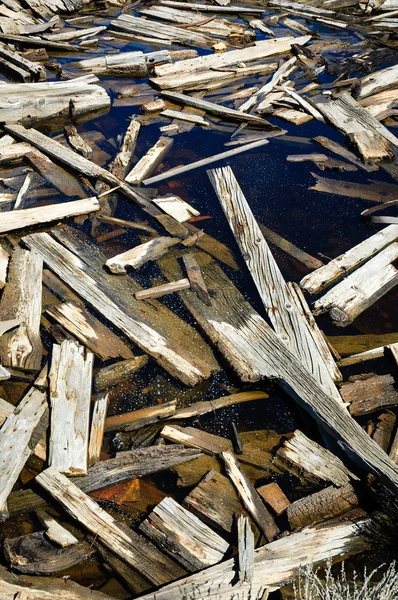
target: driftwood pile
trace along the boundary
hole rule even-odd
[[[284,140],[311,146],[309,153],[287,155],[288,163],[309,162],[321,170],[360,172],[367,177],[382,169],[397,180],[395,121],[398,92],[398,67],[393,64],[398,12],[397,0],[250,1],[236,7],[228,0],[204,3],[164,0],[124,6],[117,0],[90,5],[74,0],[8,0],[0,5],[0,84],[0,388],[0,507],[2,554],[0,597],[6,599],[103,599],[140,597],[146,600],[262,599],[295,579],[301,566],[339,560],[371,550],[375,483],[398,495],[398,432],[396,427],[398,334],[325,336],[315,317],[326,313],[338,327],[347,327],[398,283],[398,217],[374,216],[383,203],[395,210],[397,184],[356,183],[318,176],[312,189],[377,202],[360,216],[369,222],[388,224],[336,258],[314,257],[258,222],[233,170],[224,160]],[[237,244],[238,254],[194,224],[208,218],[169,185],[206,165],[213,203],[219,203]],[[275,401],[272,380],[305,418],[305,426],[281,433],[261,427],[247,429],[238,418],[248,405],[259,415]],[[206,136],[224,127],[231,135],[223,152],[165,169],[176,137],[200,127]],[[89,121],[122,107],[134,110],[121,139],[109,139],[99,130],[87,128]],[[286,281],[271,248],[281,248],[307,273],[299,283]],[[240,264],[250,275],[260,299],[256,311],[230,275]],[[387,372],[350,375],[346,367],[386,358]],[[321,133],[312,139],[288,135],[281,122],[290,128],[318,120]],[[228,425],[221,436],[205,419],[224,411]],[[148,124],[155,128],[157,137],[146,152],[138,152]],[[349,50],[338,43],[339,32],[354,32],[359,42]],[[156,403],[156,378],[166,382],[169,392]],[[345,136],[347,144],[336,142],[332,127]],[[230,373],[230,383],[221,387],[222,371]],[[166,182],[167,194],[152,187]],[[377,40],[376,51],[365,41]]]

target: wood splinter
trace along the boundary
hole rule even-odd
[[[189,279],[185,278],[174,282],[164,284],[150,288],[140,291],[135,292],[135,298],[138,300],[157,298],[183,290],[191,288],[191,284]]]

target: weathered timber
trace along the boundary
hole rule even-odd
[[[43,262],[41,257],[38,253],[25,250],[18,246],[14,250],[10,262],[7,283],[2,296],[0,306],[0,321],[18,319],[20,323],[16,328],[2,335],[0,339],[0,361],[2,365],[18,369],[31,370],[37,370],[41,367],[42,351],[42,345],[40,335],[40,328],[42,293],[42,270]]]
[[[59,546],[63,548],[76,544],[78,540],[69,530],[64,527],[55,519],[44,510],[39,508],[35,512],[35,513],[42,526],[45,528],[45,533],[46,537]]]
[[[89,468],[87,476],[77,477],[73,479],[74,484],[87,493],[112,485],[148,475],[177,466],[200,456],[200,451],[191,449],[186,449],[181,446],[171,445],[169,446],[155,446],[118,453],[115,458],[99,462]],[[47,506],[47,501],[31,490],[22,490],[11,494],[9,498],[9,509],[11,515]]]
[[[46,313],[77,339],[82,344],[102,360],[107,360],[113,358],[122,358],[126,359],[133,358],[134,355],[130,347],[110,329],[90,313],[83,305],[76,302],[71,301],[62,304],[58,304],[47,308]]]
[[[311,294],[316,294],[352,271],[379,252],[398,239],[398,226],[390,225],[354,247],[332,260],[315,271],[306,276],[301,280],[300,285],[303,290]]]
[[[312,173],[316,180],[316,184],[308,189],[311,190],[325,192],[347,197],[359,198],[375,202],[385,202],[395,200],[397,196],[397,185],[388,183],[377,183],[364,184],[340,180],[342,179],[329,179],[316,174]]]
[[[225,531],[231,532],[233,527],[235,514],[241,513],[244,509],[242,502],[239,498],[235,489],[229,478],[214,470],[210,470],[200,482],[184,499],[183,505],[196,514],[204,521]]]
[[[120,148],[115,158],[109,166],[109,171],[119,179],[124,180],[128,172],[134,153],[141,125],[138,120],[132,119],[129,124],[124,135]]]
[[[1,452],[0,469],[0,520],[8,518],[7,499],[25,464],[37,443],[38,439],[35,440],[35,434],[48,407],[45,393],[32,387],[21,401],[16,409],[7,417],[0,430],[0,448]]]
[[[151,288],[145,289],[141,291],[135,292],[135,298],[139,300],[143,300],[148,299],[157,298],[180,291],[185,289],[189,289],[191,286],[190,280],[188,278],[184,278],[177,281],[159,285]]]
[[[113,274],[125,274],[127,265],[136,269],[137,269],[150,260],[156,260],[165,254],[169,248],[179,243],[181,239],[174,237],[161,236],[153,239],[143,244],[136,246],[130,250],[117,255],[107,260],[105,264]]]
[[[44,154],[32,146],[30,151],[26,155],[26,159],[37,173],[38,172],[46,181],[52,184],[54,188],[58,189],[62,193],[69,197],[72,196],[76,196],[85,199],[87,198],[87,193],[84,187],[75,175],[67,171],[52,161]]]
[[[65,340],[62,344],[53,346],[52,359],[49,373],[51,410],[51,424],[49,448],[49,463],[53,468],[70,475],[79,475],[87,473],[87,460],[89,437],[89,427],[93,354],[85,350],[84,347],[73,341]]]
[[[238,551],[239,569],[239,579],[240,583],[251,583],[253,579],[254,565],[254,535],[251,526],[249,516],[240,513],[237,517]]]
[[[191,206],[181,198],[178,196],[170,194],[162,197],[157,197],[153,199],[153,203],[155,203],[162,211],[176,219],[179,223],[183,223],[193,217],[200,215],[200,212]]]
[[[79,200],[58,204],[47,205],[43,211],[43,206],[18,210],[6,213],[2,213],[2,217],[0,227],[0,234],[7,233],[36,225],[40,225],[71,217],[93,213],[99,210],[100,206],[97,198],[93,197],[82,200]]]
[[[205,304],[210,305],[211,301],[205,282],[201,273],[200,268],[195,258],[194,254],[184,254],[183,259],[184,265],[187,272],[188,278],[190,283],[190,287],[198,296]]]
[[[205,127],[209,127],[210,123],[203,118],[202,116],[193,114],[186,111],[179,111],[171,109],[166,109],[161,112],[161,116],[162,116],[187,122],[195,125],[199,125]]]
[[[90,431],[88,450],[88,467],[94,464],[100,459],[101,447],[102,447],[106,415],[108,404],[108,394],[101,394],[95,399],[94,406],[92,413],[92,417]]]
[[[332,152],[344,158],[352,163],[356,166],[369,172],[374,171],[378,169],[378,165],[368,165],[364,163],[353,153],[349,149],[342,145],[330,139],[323,136],[318,136],[312,139],[322,146]]]
[[[316,524],[349,511],[358,506],[358,499],[351,485],[347,485],[337,488],[330,486],[320,491],[296,501],[289,505],[286,510],[286,514],[290,525],[293,530]]]
[[[22,56],[18,53],[13,51],[4,44],[2,42],[0,45],[0,57],[15,65],[20,68],[28,74],[28,78],[27,81],[42,81],[46,79],[46,71],[44,67]]]
[[[139,526],[140,531],[179,562],[190,572],[195,572],[219,562],[228,550],[229,544],[196,516],[187,510],[170,497],[165,497]]]
[[[398,84],[398,69],[396,65],[374,72],[360,79],[360,84],[359,98],[365,98],[373,95],[390,88],[396,88]]]
[[[160,434],[162,437],[175,443],[182,444],[189,447],[200,449],[209,454],[220,454],[223,452],[232,451],[232,442],[228,439],[212,434],[205,432],[193,427],[182,427],[175,425],[167,425],[161,430]]]
[[[142,600],[168,600],[172,597],[176,600],[195,600],[202,598],[217,600],[221,597],[230,598],[239,593],[241,598],[247,598],[248,592],[251,598],[258,600],[264,597],[265,592],[275,590],[296,577],[300,569],[305,565],[320,564],[326,560],[332,560],[364,551],[370,546],[366,536],[358,532],[358,526],[365,525],[369,521],[362,521],[358,524],[349,520],[345,521],[308,528],[256,549],[254,553],[254,562],[253,579],[249,588],[247,584],[240,585],[236,583],[238,560],[234,558],[160,589],[142,596]]]
[[[379,410],[395,406],[398,404],[398,391],[394,377],[388,374],[384,375],[375,375],[369,374],[369,377],[359,378],[355,381],[345,383],[341,389],[341,393],[344,400],[350,404],[349,409],[352,416],[357,416],[366,415]]]
[[[4,541],[4,552],[6,560],[13,571],[26,574],[43,575],[49,575],[69,569],[73,566],[82,562],[94,554],[95,550],[85,541],[79,542],[71,546],[60,549],[45,538],[45,532],[38,532],[14,538],[9,538]]]
[[[246,476],[232,452],[227,451],[221,454],[228,475],[236,489],[244,505],[254,520],[269,542],[280,532],[275,523],[273,518],[262,502],[259,495]]]
[[[148,363],[148,356],[142,355],[118,362],[101,368],[95,373],[94,380],[94,389],[97,391],[101,391],[114,386],[123,381],[142,368]]]
[[[83,244],[88,257],[87,263],[82,260],[82,240],[78,237],[76,255],[46,234],[38,234],[23,239],[27,245],[37,248],[48,266],[90,304],[145,351],[154,356],[164,368],[189,385],[194,385],[218,369],[217,364],[209,348],[195,331],[160,304],[144,303],[135,300],[132,296],[140,287],[130,278],[120,285],[115,281],[115,277],[104,272],[102,266],[105,261],[94,245]],[[96,256],[96,268],[92,267]]]
[[[119,414],[114,416],[108,417],[105,422],[105,431],[132,431],[147,425],[158,422],[160,420],[167,419],[176,414],[176,401],[172,401],[163,404],[147,407],[126,413]]]
[[[130,184],[137,185],[141,183],[144,179],[148,178],[170,150],[173,144],[173,138],[162,136],[159,139],[137,163],[125,178],[125,181]]]
[[[148,66],[152,66],[159,63],[170,62],[170,54],[168,50],[154,51],[156,52],[144,53],[140,51],[124,52],[82,60],[75,64],[77,68],[100,75],[120,77],[126,76],[131,77],[147,76],[148,72]]]
[[[388,453],[389,451],[394,429],[396,421],[396,415],[390,411],[386,411],[379,415],[376,423],[376,427],[372,437],[377,444],[386,452]]]
[[[135,570],[128,565],[122,560],[97,540],[95,536],[88,536],[88,538],[103,560],[103,561],[109,565],[114,572],[127,584],[127,588],[135,594],[141,594],[149,591],[153,586]]]
[[[155,585],[160,585],[174,579],[180,575],[177,566],[150,543],[130,529],[125,530],[118,522],[101,508],[81,490],[63,475],[57,471],[52,466],[36,476],[36,481],[60,503],[72,517],[76,519],[83,526],[96,535],[101,542],[131,566],[136,568]]]
[[[266,484],[256,489],[258,493],[263,499],[274,511],[278,516],[285,512],[285,511],[290,504],[289,500],[276,482],[271,482],[273,483]]]
[[[265,239],[273,244],[312,270],[320,268],[323,264],[322,261],[310,255],[293,244],[261,223],[258,223],[261,231]]]
[[[314,315],[328,311],[335,324],[339,326],[344,327],[352,323],[356,317],[398,284],[398,271],[392,264],[398,257],[398,243],[396,242],[386,247],[378,254],[330,290],[314,303]]]
[[[67,140],[71,147],[77,152],[86,158],[91,158],[93,151],[91,147],[78,133],[76,127],[72,126],[66,126],[64,129]]]
[[[347,135],[351,144],[358,152],[364,162],[378,162],[384,160],[391,160],[394,156],[390,143],[379,132],[363,130],[361,131],[355,131]]]
[[[278,85],[298,68],[297,61],[297,57],[294,56],[283,63],[272,76],[270,80],[244,102],[239,108],[239,112],[246,112],[250,110],[254,110],[258,113],[262,113],[262,103],[268,94],[273,90],[274,86]]]
[[[328,336],[328,339],[337,352],[342,355],[349,355],[364,352],[378,347],[398,343],[398,333],[390,333],[388,334],[370,334],[358,335],[336,336]]]
[[[270,320],[279,338],[293,354],[300,358],[304,365],[325,390],[340,403],[341,399],[321,353],[317,339],[314,335],[304,314],[294,292],[286,283],[278,266],[264,238],[245,197],[230,167],[208,171],[208,175],[250,272],[254,281]],[[299,300],[305,303],[304,299]]]

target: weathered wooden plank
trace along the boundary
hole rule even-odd
[[[88,465],[90,466],[96,463],[100,458],[101,448],[102,446],[105,427],[106,414],[108,405],[108,394],[100,394],[95,401],[92,416],[89,441],[88,450]]]
[[[250,524],[250,520],[248,516],[243,514],[239,514],[237,520],[238,546],[239,574],[239,580],[241,584],[246,583],[251,584],[253,579],[254,571],[254,535]]]
[[[53,542],[62,547],[66,547],[77,543],[78,539],[67,529],[64,527],[55,519],[44,510],[39,508],[35,512],[35,513],[41,524],[45,529],[45,533],[48,538]]]
[[[367,415],[385,408],[396,406],[398,403],[398,391],[396,385],[395,379],[391,374],[379,375],[368,374],[368,376],[360,377],[355,381],[345,383],[340,390],[345,401],[349,403],[349,408],[351,415],[356,416]]]
[[[287,507],[286,512],[289,523],[292,529],[296,529],[317,524],[334,517],[349,511],[358,506],[358,499],[351,485],[347,485],[337,488],[330,486],[320,491],[305,497],[294,502]]]
[[[94,379],[94,389],[98,392],[112,387],[123,381],[129,377],[134,373],[145,366],[148,361],[148,357],[145,355],[141,355],[136,357],[117,362],[113,364],[100,368],[95,374]]]
[[[158,140],[137,163],[124,179],[128,184],[138,185],[151,174],[160,163],[172,147],[174,140],[170,137],[161,136]]]
[[[135,293],[135,299],[141,300],[157,298],[183,290],[191,287],[190,281],[187,277],[177,281],[159,285],[154,287],[139,291]]]
[[[130,250],[117,255],[107,260],[105,264],[113,274],[126,274],[126,265],[137,269],[144,265],[148,260],[156,260],[161,257],[167,252],[169,248],[179,243],[181,239],[174,237],[161,236],[144,243],[136,246]]]
[[[259,494],[263,499],[275,512],[278,516],[285,512],[286,508],[291,504],[288,499],[282,490],[276,482],[271,482],[273,483],[266,484],[256,489]]]

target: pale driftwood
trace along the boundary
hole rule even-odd
[[[189,280],[191,288],[205,304],[210,305],[211,301],[207,288],[198,264],[195,258],[194,254],[184,254],[183,257],[184,264]]]
[[[173,563],[163,554],[143,538],[130,529],[124,530],[121,523],[119,523],[68,479],[51,466],[36,477],[36,481],[60,503],[67,511],[73,517],[82,525],[95,535],[106,546],[131,566],[136,568],[155,585],[160,585],[176,578],[179,574]]]
[[[11,144],[0,147],[0,163],[8,162],[14,160],[24,157],[32,148],[29,144],[23,143],[11,143]]]
[[[140,110],[142,113],[146,114],[150,114],[162,111],[164,111],[166,107],[166,103],[162,99],[158,98],[159,99],[152,100],[141,105]]]
[[[93,197],[82,200],[78,200],[59,204],[54,204],[43,207],[43,206],[18,210],[6,213],[2,213],[2,217],[0,227],[0,233],[7,233],[21,229],[44,224],[71,217],[93,213],[99,210],[100,206],[97,198]]]
[[[171,445],[169,446],[153,446],[141,449],[124,452],[119,452],[115,458],[99,462],[89,468],[87,476],[75,477],[73,481],[75,485],[87,493],[113,485],[171,468],[201,456],[199,450],[186,449],[181,446]],[[9,500],[9,506],[10,514],[18,514],[27,511],[47,506],[47,501],[31,490],[27,489],[11,493]]]
[[[370,547],[367,536],[359,532],[358,527],[368,525],[370,520],[357,522],[345,520],[340,522],[308,528],[258,548],[254,553],[254,571],[251,586],[236,584],[237,567],[237,559],[233,558],[160,589],[142,596],[142,600],[196,600],[204,598],[211,600],[236,597],[239,592],[241,599],[250,597],[254,600],[261,600],[266,592],[276,590],[296,577],[303,566],[321,564],[326,560],[341,559],[352,554],[359,553]]]
[[[388,89],[397,87],[398,83],[398,67],[396,65],[376,71],[360,79],[360,87],[359,98],[364,98]]]
[[[18,369],[31,370],[38,370],[41,364],[42,352],[42,345],[40,335],[40,328],[42,293],[42,272],[43,262],[41,257],[38,253],[25,250],[17,246],[14,251],[10,262],[8,280],[1,299],[0,308],[0,321],[17,319],[20,323],[16,328],[2,335],[0,339],[0,360],[2,365]]]
[[[258,493],[263,499],[273,510],[278,516],[285,512],[290,504],[289,500],[276,482],[271,482],[273,483],[266,484],[256,489]]]
[[[301,431],[296,430],[292,438],[284,442],[283,446],[277,451],[276,456],[278,460],[278,465],[291,465],[299,471],[303,471],[306,475],[311,477],[314,482],[330,482],[339,487],[346,486],[352,480],[358,479],[355,475],[348,470],[340,459],[324,448],[304,435]]]
[[[195,572],[219,562],[228,550],[229,544],[196,516],[187,510],[170,497],[165,497],[139,526],[140,531],[174,558],[185,568],[190,572]]]
[[[94,378],[94,389],[97,391],[101,391],[114,386],[128,378],[134,373],[145,366],[148,361],[148,356],[144,355],[122,361],[103,367],[96,372]]]
[[[236,489],[244,505],[269,542],[279,533],[279,530],[270,514],[262,502],[259,495],[246,476],[232,452],[227,451],[221,454],[228,475]]]
[[[40,65],[25,58],[18,53],[13,51],[4,44],[2,42],[0,45],[0,57],[13,64],[24,71],[28,76],[27,81],[42,81],[46,79],[46,71],[44,67]]]
[[[246,144],[237,148],[220,153],[198,161],[193,162],[183,167],[177,167],[167,171],[165,173],[145,179],[142,183],[146,186],[151,185],[196,169],[238,154],[249,151],[267,144],[269,140],[265,139]]]
[[[219,6],[205,5],[200,3],[188,2],[183,2],[171,0],[160,0],[159,4],[176,8],[183,8],[194,11],[210,12],[214,12],[222,14],[261,14],[264,12],[262,8],[249,7],[233,6]]]
[[[133,353],[128,345],[110,329],[93,316],[82,304],[71,301],[62,304],[58,304],[47,308],[45,312],[77,339],[81,343],[102,360],[107,360],[111,358],[133,358]]]
[[[223,452],[233,451],[232,442],[228,439],[212,434],[205,432],[193,427],[182,427],[175,425],[166,425],[160,432],[160,436],[177,444],[182,444],[189,447],[203,450],[206,454],[220,454]]]
[[[160,420],[167,419],[176,414],[176,400],[162,404],[136,410],[131,412],[119,414],[114,416],[108,417],[105,422],[105,431],[132,431],[157,422]]]
[[[90,432],[88,450],[88,467],[99,461],[102,446],[105,427],[105,423],[108,404],[108,394],[101,394],[95,399],[92,415]]]
[[[126,220],[108,216],[104,215],[101,215],[97,218],[100,220],[112,224],[119,225],[123,227],[131,228],[141,230],[156,236],[159,233],[155,229],[147,225],[139,223],[136,223],[132,221],[126,221]]]
[[[192,113],[174,110],[170,109],[166,109],[161,111],[161,116],[168,117],[168,118],[181,120],[195,125],[199,125],[205,127],[209,127],[210,123],[203,118],[199,115],[192,114]]]
[[[91,28],[72,30],[61,33],[45,34],[44,37],[51,41],[69,41],[84,37],[91,37],[100,33],[101,33],[108,28],[105,26],[100,26]]]
[[[243,505],[237,494],[235,489],[229,478],[214,470],[208,472],[202,480],[184,499],[183,504],[191,511],[199,516],[202,520],[227,532],[231,532],[234,524],[234,518],[236,514],[240,514],[244,509]]]
[[[265,120],[254,115],[246,114],[234,109],[228,108],[218,104],[199,98],[176,92],[167,91],[163,91],[162,96],[173,103],[191,107],[203,110],[207,113],[229,120],[251,123],[269,129],[275,129],[275,127]]]
[[[191,206],[181,198],[178,196],[169,194],[171,195],[159,197],[159,196],[153,199],[153,203],[157,205],[162,211],[176,219],[179,223],[183,223],[191,218],[195,216],[199,216],[200,212]]]
[[[331,151],[344,158],[352,163],[356,166],[370,172],[378,169],[378,165],[369,165],[365,164],[353,153],[344,146],[338,143],[323,136],[318,136],[313,139],[325,148]]]
[[[300,529],[304,527],[314,525],[349,511],[358,506],[358,499],[351,485],[347,485],[337,488],[330,486],[322,490],[294,502],[287,507],[286,514],[290,525],[292,529]]]
[[[341,392],[344,400],[350,404],[349,408],[351,415],[356,416],[367,415],[385,408],[396,406],[398,403],[398,392],[395,380],[393,376],[388,374],[384,375],[378,375],[368,374],[367,376],[359,377],[354,381],[345,383],[341,388]]]
[[[138,162],[128,174],[125,178],[125,181],[130,184],[138,185],[151,174],[171,148],[173,144],[173,138],[161,136],[157,142],[149,150]]]
[[[394,155],[389,143],[384,137],[377,132],[373,131],[364,131],[353,132],[347,136],[353,146],[355,147],[362,158],[364,162],[378,162],[382,160],[392,159]]]
[[[188,278],[184,278],[177,281],[164,284],[156,286],[136,292],[135,293],[135,297],[137,300],[141,300],[157,298],[170,294],[175,293],[182,290],[189,289],[191,286],[190,280]]]
[[[153,239],[143,244],[137,246],[127,251],[117,255],[107,260],[105,264],[113,274],[126,274],[126,266],[129,266],[138,269],[150,260],[156,260],[165,254],[169,248],[177,244],[181,241],[179,238],[162,236]]]
[[[15,211],[18,209],[22,208],[23,203],[25,198],[27,194],[34,174],[30,171],[26,176],[22,185],[18,192],[18,194],[14,204],[13,209]]]
[[[314,303],[314,313],[318,314],[328,311],[335,324],[343,327],[352,323],[358,315],[365,310],[390,290],[398,283],[398,271],[392,264],[398,257],[398,243],[394,242],[387,247],[333,288]]]
[[[316,184],[308,189],[311,190],[330,193],[346,197],[360,198],[365,200],[369,200],[373,202],[383,202],[395,200],[397,196],[397,185],[386,183],[382,184],[378,183],[363,184],[346,181],[339,179],[330,179],[322,177],[314,173],[311,173],[316,180]]]
[[[339,367],[343,366],[347,366],[357,364],[371,360],[374,360],[383,357],[385,353],[385,347],[381,347],[377,348],[360,353],[351,355],[344,358],[338,361],[338,365]]]
[[[91,147],[78,133],[76,127],[72,126],[66,126],[64,129],[67,140],[71,147],[77,152],[86,158],[90,158],[94,152]]]
[[[127,76],[132,77],[148,75],[148,65],[153,65],[159,63],[170,62],[170,54],[168,50],[162,50],[145,54],[140,51],[125,52],[83,60],[76,63],[76,67],[99,75],[112,76]]]
[[[49,373],[51,412],[51,424],[49,448],[49,464],[61,472],[76,476],[87,473],[87,458],[89,438],[89,426],[93,356],[91,352],[85,351],[84,347],[71,340],[66,340],[60,345],[54,345],[53,349],[51,365]]]
[[[272,76],[269,82],[264,85],[239,107],[239,112],[246,112],[254,109],[257,113],[262,113],[262,103],[268,94],[273,90],[274,86],[278,85],[297,69],[297,57],[292,57],[283,63]]]
[[[241,584],[246,583],[251,584],[254,572],[254,535],[251,526],[249,516],[240,513],[237,518],[238,549],[239,571],[239,580]]]
[[[317,340],[315,336],[299,304],[306,301],[302,298],[298,299],[293,290],[287,285],[265,240],[242,191],[230,167],[224,168],[208,171],[208,175],[215,191],[257,288],[269,318],[278,336],[283,343],[295,356],[299,357],[303,364],[320,384],[338,402],[342,401],[326,365]]]
[[[141,125],[138,120],[132,119],[130,122],[125,134],[119,151],[114,160],[109,167],[109,171],[118,178],[122,180],[126,177],[133,157]]]
[[[78,540],[70,531],[58,523],[59,522],[55,519],[44,510],[39,508],[40,509],[36,509],[35,513],[41,524],[45,529],[45,533],[48,538],[53,542],[63,548],[72,545],[76,544]]]
[[[300,283],[301,288],[310,294],[314,294],[319,292],[349,273],[358,267],[370,258],[398,239],[398,226],[390,225],[331,261],[303,278]]]
[[[7,499],[25,464],[32,452],[38,440],[34,441],[36,431],[48,407],[45,393],[32,387],[20,402],[18,406],[6,419],[0,429],[0,448],[1,452],[0,467],[0,520],[5,520],[8,516]]]
[[[112,276],[112,283],[102,270],[103,259],[102,255],[98,257],[97,271],[92,264],[94,248],[89,245],[88,250],[91,254],[89,261],[90,266],[47,234],[37,234],[23,238],[26,244],[37,249],[43,257],[47,265],[93,307],[145,351],[155,356],[159,363],[174,375],[189,385],[195,385],[204,377],[208,377],[219,368],[209,348],[199,337],[195,338],[195,345],[192,344],[193,330],[160,304],[153,306],[145,305],[145,312],[140,308],[141,304],[133,298],[133,294],[140,287],[129,278],[129,282],[124,281],[119,287]],[[81,239],[77,243],[77,254],[81,254]],[[186,347],[189,339],[189,349]]]

